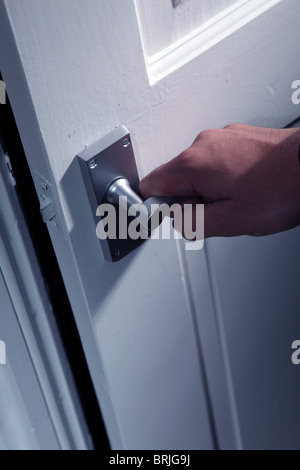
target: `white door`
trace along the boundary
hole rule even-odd
[[[67,176],[75,155],[121,124],[125,124],[131,134],[140,177],[188,147],[201,130],[237,122],[280,128],[298,117],[300,109],[292,103],[292,84],[300,75],[300,35],[299,24],[300,4],[298,0],[222,0],[211,2],[204,0],[22,0],[4,0],[1,4],[1,68],[38,193],[43,182],[47,182],[48,194],[57,211],[55,224],[47,223],[72,306],[111,444],[113,449],[196,449],[295,446],[299,425],[296,421],[287,431],[293,408],[299,411],[296,392],[298,371],[293,368],[290,359],[290,347],[300,323],[293,315],[300,300],[295,284],[299,274],[299,231],[257,240],[246,238],[210,241],[199,252],[188,252],[181,241],[148,241],[117,264],[105,261],[95,234],[95,227],[80,173]]]

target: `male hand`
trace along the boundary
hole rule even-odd
[[[190,147],[171,161],[157,168],[141,181],[140,190],[144,197],[154,196],[188,196],[196,203],[205,203],[204,220],[205,238],[217,236],[225,237],[243,235],[261,236],[287,230],[300,224],[300,169],[298,156],[300,140],[300,129],[269,129],[237,124],[232,124],[222,129],[211,129],[201,132]]]

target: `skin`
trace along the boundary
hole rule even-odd
[[[300,140],[300,129],[270,129],[238,124],[232,124],[222,129],[211,129],[201,132],[190,147],[175,158],[155,169],[140,182],[141,194],[146,198],[153,196],[168,196],[172,195],[190,197],[192,203],[205,203],[204,215],[205,221],[204,228],[205,238],[220,236],[229,237],[242,235],[261,236],[288,230],[300,224],[300,169],[298,156]]]

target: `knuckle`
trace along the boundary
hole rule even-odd
[[[205,129],[198,135],[198,139],[210,140],[211,139],[215,138],[218,133],[221,130],[217,129]]]
[[[181,165],[184,166],[186,165],[193,160],[195,152],[194,151],[192,147],[189,147],[189,148],[185,150],[178,156],[178,160]]]
[[[227,125],[223,128],[225,129],[232,130],[241,130],[243,127],[243,125],[238,123],[232,123]]]
[[[204,140],[210,140],[216,136],[216,135],[220,130],[221,129],[217,129],[209,128],[210,129],[205,129],[198,134],[193,143],[193,144],[198,143],[199,143]]]

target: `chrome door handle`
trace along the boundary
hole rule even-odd
[[[150,234],[153,230],[157,228],[167,214],[167,211],[161,211],[163,205],[167,205],[169,207],[176,203],[181,203],[187,200],[188,198],[177,197],[173,196],[162,197],[158,196],[153,196],[145,200],[144,200],[131,188],[130,183],[126,178],[118,178],[112,182],[106,192],[105,199],[110,203],[120,205],[122,209],[126,211],[130,214],[130,210],[133,205],[140,205],[146,209],[147,213],[147,217],[140,219],[144,229]]]

